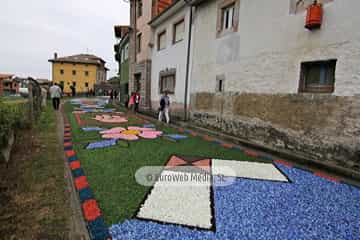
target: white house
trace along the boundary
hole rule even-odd
[[[152,28],[152,44],[151,58],[152,62],[151,73],[151,105],[153,111],[157,111],[161,97],[167,90],[171,100],[171,116],[182,116],[184,112],[186,78],[188,49],[189,45],[188,39],[189,35],[189,19],[190,7],[182,0],[180,1],[176,1],[165,10],[151,20],[149,24]]]

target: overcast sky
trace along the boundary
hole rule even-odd
[[[118,66],[115,61],[114,56],[113,46],[116,41],[113,29],[113,25],[125,25],[129,24],[129,5],[122,0],[62,0],[58,1],[48,0],[0,0],[0,73],[12,73],[18,76],[23,77],[31,76],[37,78],[46,78],[51,79],[51,66],[47,59],[53,58],[53,53],[57,52],[60,57],[65,56],[82,53],[89,53],[97,55],[105,60],[109,69],[108,77],[116,74]]]

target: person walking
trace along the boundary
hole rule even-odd
[[[139,112],[139,107],[140,99],[140,95],[137,91],[134,96],[134,98],[135,110],[134,108],[135,112]]]
[[[128,109],[129,107],[129,96],[127,93],[125,96],[125,108]]]
[[[113,90],[109,90],[110,100],[112,103],[114,98],[114,94]]]
[[[163,117],[164,114],[165,116],[167,125],[170,121],[169,113],[170,103],[170,98],[167,91],[165,91],[164,95],[161,97],[160,104],[158,120],[161,122]]]
[[[129,109],[132,110],[133,110],[134,100],[135,96],[134,92],[132,92],[130,97],[129,101],[128,105],[129,103]]]
[[[73,97],[77,96],[76,95],[76,89],[74,85],[71,85],[70,88],[71,88],[72,96]]]
[[[49,90],[51,99],[52,99],[52,102],[54,110],[59,110],[60,100],[62,93],[61,89],[57,84],[53,84],[50,88]]]

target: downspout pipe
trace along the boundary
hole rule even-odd
[[[190,59],[191,49],[192,29],[192,24],[193,12],[193,8],[189,0],[184,0],[189,7],[190,5],[190,11],[189,24],[188,28],[189,28],[188,38],[187,53],[186,72],[185,87],[184,106],[184,121],[187,121],[188,119],[188,107],[187,109],[188,101],[188,89],[189,85],[190,69]]]

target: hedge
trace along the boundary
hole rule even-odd
[[[5,100],[0,98],[0,149],[1,149],[7,146],[7,142],[9,134],[10,134],[11,130],[15,130],[15,131],[31,127],[31,121],[29,115],[28,100]]]

